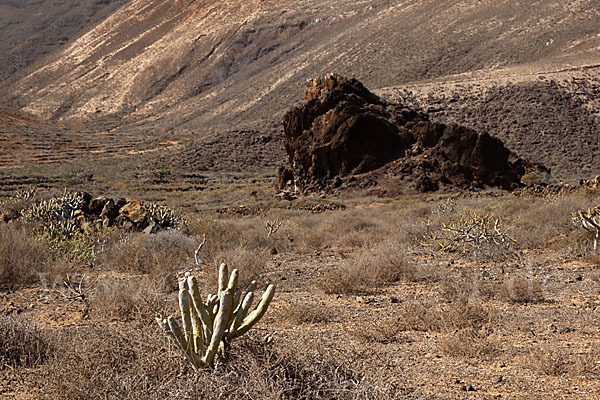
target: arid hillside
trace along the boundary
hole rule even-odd
[[[95,26],[129,0],[85,0],[71,1],[31,0],[0,0],[0,54],[2,54],[2,63],[0,63],[0,82],[11,79],[15,79],[27,67],[34,65],[41,66],[44,58],[55,51],[59,51],[79,36]]]
[[[419,93],[419,85],[472,79],[471,73],[487,79],[489,85],[503,88],[514,78],[587,68],[595,80],[600,59],[600,11],[593,0],[566,2],[554,0],[532,2],[502,1],[314,1],[147,1],[135,0],[128,3],[86,33],[4,82],[0,100],[4,108],[70,126],[84,124],[86,131],[103,131],[110,128],[147,137],[151,133],[174,137],[183,132],[204,133],[249,129],[270,132],[278,131],[282,115],[301,98],[304,80],[329,72],[358,77],[371,90],[391,88]],[[571,110],[559,108],[556,118],[570,122],[558,125],[550,122],[540,130],[527,113],[517,112],[510,115],[510,123],[523,128],[514,134],[533,137],[532,143],[541,140],[542,131],[551,138],[552,165],[560,172],[583,162],[587,174],[600,173],[598,160],[558,146],[552,138],[570,136],[570,143],[578,141],[577,121],[570,121]],[[493,126],[504,126],[506,114],[490,109],[477,114],[471,125],[501,136],[523,157],[546,149],[539,146],[520,145],[510,131],[490,128],[489,118],[501,119]],[[451,101],[463,105],[462,111],[451,110],[452,120],[464,124],[472,98],[467,95]],[[587,140],[598,140],[598,125],[593,116],[583,120],[592,124],[583,134]],[[527,98],[502,92],[502,104],[529,102]],[[596,89],[585,92],[592,114],[598,110]],[[598,145],[592,142],[590,155]],[[427,103],[428,97],[414,101]]]

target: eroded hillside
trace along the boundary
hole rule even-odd
[[[50,56],[42,66],[32,69],[6,87],[0,96],[6,108],[70,125],[83,123],[100,131],[110,128],[147,135],[151,132],[174,136],[182,132],[206,133],[236,129],[253,129],[269,133],[279,129],[280,117],[301,97],[304,80],[331,71],[359,78],[369,89],[416,87],[425,81],[441,84],[450,76],[468,78],[464,74],[477,73],[492,79],[492,84],[502,87],[507,84],[505,70],[511,76],[545,74],[564,69],[594,68],[600,61],[600,11],[593,0],[564,3],[556,0],[544,0],[531,4],[512,0],[496,1],[315,1],[156,1],[133,0],[88,32]],[[586,173],[600,173],[598,160],[551,146],[556,159],[552,164],[560,170],[567,160],[586,163]],[[529,153],[541,149],[517,145],[519,140],[503,137],[520,155],[532,158]],[[478,128],[490,125],[488,117],[505,118],[488,109],[472,125]],[[552,135],[572,135],[574,121],[566,126],[548,125]],[[541,130],[529,129],[530,122],[525,121],[523,127],[530,135],[540,135]],[[599,136],[596,123],[587,136]],[[453,114],[453,119],[461,123],[465,110],[462,114]],[[498,132],[491,129],[491,134],[510,135],[506,130]],[[516,96],[514,101],[521,103],[529,100]],[[521,115],[510,115],[517,125]]]

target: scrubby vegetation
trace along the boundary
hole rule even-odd
[[[519,388],[526,383],[541,390],[560,390],[563,376],[575,382],[582,392],[599,388],[598,339],[599,321],[597,254],[593,249],[593,236],[572,220],[573,213],[593,207],[599,196],[584,190],[555,197],[525,197],[512,194],[472,197],[451,196],[407,197],[396,200],[345,199],[343,208],[317,210],[289,207],[288,201],[274,202],[257,214],[243,215],[208,210],[184,215],[186,223],[150,234],[89,221],[88,229],[73,228],[75,235],[50,234],[44,230],[63,219],[20,218],[0,225],[0,270],[3,304],[0,383],[13,387],[14,378],[29,382],[20,392],[24,397],[62,399],[87,398],[334,398],[455,398],[468,384],[486,394],[530,396]],[[239,270],[239,288],[253,281],[278,284],[278,292],[262,320],[228,350],[228,358],[217,358],[214,369],[191,368],[153,321],[155,316],[179,313],[176,278],[192,274],[203,296],[218,284],[217,266],[223,262]],[[53,197],[39,188],[21,209],[26,210]],[[90,244],[90,256],[80,257],[80,239]]]

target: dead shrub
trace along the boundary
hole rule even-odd
[[[22,367],[35,367],[45,362],[51,357],[53,349],[53,345],[47,334],[33,321],[22,317],[0,316],[0,369]]]
[[[480,276],[468,275],[453,276],[447,275],[442,279],[438,290],[441,296],[445,301],[452,302],[463,302],[471,300],[489,300],[494,299],[499,296],[500,290],[500,284],[494,280],[485,279]]]
[[[594,375],[598,369],[598,353],[594,347],[590,353],[582,353],[576,354],[569,350],[546,347],[531,349],[526,360],[523,361],[530,369],[540,374],[555,376],[567,375],[580,377]]]
[[[566,374],[569,370],[569,358],[568,353],[564,350],[547,348],[545,349],[535,349],[530,353],[528,358],[529,366],[535,372],[547,375],[556,376]]]
[[[403,279],[413,282],[431,279],[428,270],[417,267],[411,260],[406,244],[389,239],[377,245],[357,252],[347,259],[342,261],[340,266],[324,274],[317,282],[317,286],[329,294],[334,293],[354,294],[359,293],[364,293],[379,286]]]
[[[575,376],[592,376],[597,372],[599,368],[598,361],[600,361],[598,356],[599,352],[597,350],[590,353],[577,354],[572,356],[570,370],[571,374]]]
[[[456,331],[443,338],[439,343],[439,347],[442,352],[450,356],[465,358],[486,358],[497,355],[500,350],[500,346],[494,342],[483,332],[476,330],[471,327],[467,327]]]
[[[51,259],[47,246],[44,241],[33,239],[26,227],[17,223],[0,224],[0,287],[10,288],[14,288],[33,283],[39,281],[41,276],[45,271]]]
[[[515,222],[512,233],[515,239],[523,248],[538,248],[546,246],[550,243],[552,239],[564,234],[568,234],[578,229],[573,224],[571,218],[572,213],[581,208],[581,203],[572,198],[564,197],[551,202],[543,202],[540,200],[532,200],[525,203],[523,208],[516,212],[513,218]]]
[[[89,399],[104,398],[133,399],[162,399],[166,398],[197,399],[201,398],[224,399],[254,398],[259,399],[365,399],[387,397],[400,391],[389,383],[381,382],[377,388],[355,368],[346,367],[350,364],[341,354],[333,354],[306,340],[292,346],[267,344],[262,340],[247,336],[233,348],[227,361],[216,366],[216,372],[210,369],[194,372],[177,352],[168,350],[168,342],[152,328],[145,327],[133,330],[96,326],[87,326],[80,329],[74,328],[65,333],[52,368],[45,370],[47,382],[46,399]]]
[[[402,332],[406,331],[405,327],[401,324],[399,324],[398,318],[393,318],[391,319],[387,319],[375,321],[370,321],[365,323],[361,323],[359,327],[350,330],[350,333],[355,337],[363,341],[370,342],[374,342],[384,344],[395,343],[404,340],[401,336]]]
[[[501,289],[501,295],[505,301],[522,304],[533,304],[543,302],[545,301],[545,297],[543,293],[541,284],[537,278],[531,277],[517,276],[505,281],[505,282]]]
[[[497,323],[498,318],[494,309],[475,303],[459,301],[446,305],[442,305],[430,303],[409,303],[403,306],[397,321],[398,325],[404,330],[421,331],[450,332],[454,332],[466,329],[471,329],[478,331],[485,328],[489,331],[493,325]]]
[[[92,316],[110,319],[118,319],[122,321],[136,320],[143,322],[152,321],[157,312],[165,310],[166,306],[166,284],[164,280],[156,280],[147,276],[136,276],[134,277],[104,277],[99,280],[89,300],[89,311]]]
[[[243,246],[220,252],[214,255],[213,262],[214,268],[211,268],[209,272],[211,276],[210,280],[212,287],[217,281],[218,266],[223,262],[227,263],[230,270],[235,269],[239,269],[239,287],[246,287],[251,281],[256,280],[266,271],[266,266],[270,259],[270,254],[267,249],[257,250],[252,250]]]
[[[324,323],[328,322],[331,318],[332,314],[330,310],[323,306],[300,303],[289,303],[283,305],[279,311],[279,315],[278,320],[293,325]]]
[[[190,263],[193,258],[194,243],[191,238],[177,231],[167,231],[152,235],[134,233],[113,237],[106,247],[104,251],[100,253],[98,262],[103,269],[140,274],[150,274],[160,277],[172,274]]]

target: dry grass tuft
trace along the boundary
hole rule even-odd
[[[14,288],[40,281],[47,267],[51,260],[48,249],[44,242],[33,239],[27,229],[19,224],[11,223],[13,224],[0,224],[0,287],[9,288]]]
[[[47,361],[51,356],[53,349],[52,343],[48,338],[45,332],[34,322],[23,317],[8,317],[2,316],[0,319],[0,369],[22,367],[35,367]]]
[[[239,287],[246,287],[251,281],[256,280],[266,271],[267,264],[270,260],[270,255],[269,251],[265,249],[261,250],[253,250],[243,246],[239,246],[226,252],[219,252],[214,255],[213,262],[213,266],[210,270],[212,286],[217,283],[217,277],[218,267],[222,262],[226,262],[230,270],[235,269],[239,269]]]
[[[254,398],[259,399],[377,399],[379,395],[390,396],[399,391],[394,384],[381,379],[374,387],[372,376],[368,379],[354,368],[350,368],[344,357],[316,349],[313,345],[303,342],[292,347],[284,345],[270,345],[251,337],[242,338],[232,349],[229,361],[216,365],[216,372],[210,369],[194,372],[177,352],[170,350],[167,340],[161,340],[154,327],[128,331],[109,327],[89,326],[65,332],[70,340],[60,340],[64,347],[58,353],[51,370],[47,370],[47,398],[62,399],[114,398],[123,399],[161,399],[168,398],[197,399],[201,398],[224,399]]]
[[[89,300],[89,312],[94,317],[126,321],[135,320],[144,322],[153,321],[155,315],[166,308],[165,293],[167,284],[164,279],[157,281],[147,276],[136,276],[134,277],[105,277],[99,280]]]
[[[545,298],[540,281],[537,278],[518,276],[506,281],[502,287],[501,294],[504,299],[509,302],[523,304],[532,304],[544,302]]]
[[[483,332],[470,328],[464,328],[450,334],[441,340],[439,347],[442,352],[453,357],[468,358],[476,358],[478,359],[492,357],[499,353],[501,348],[498,343],[493,341]]]
[[[398,326],[404,330],[423,331],[433,331],[445,333],[466,329],[472,329],[478,331],[484,328],[488,329],[498,322],[498,316],[494,309],[477,303],[463,301],[459,301],[446,305],[442,305],[431,303],[409,303],[403,306],[402,310],[398,318]]]
[[[569,372],[569,356],[567,351],[560,349],[534,349],[529,356],[530,368],[537,373],[546,375],[557,376],[565,374]]]
[[[279,311],[278,320],[291,325],[323,323],[329,322],[332,316],[332,312],[326,307],[312,304],[294,303],[287,304],[284,304]]]
[[[406,330],[404,326],[400,324],[398,318],[392,319],[384,319],[365,323],[358,327],[349,331],[353,336],[363,341],[380,343],[384,344],[395,343],[403,341],[401,334]]]
[[[598,369],[598,353],[593,351],[589,353],[575,354],[570,351],[565,349],[547,348],[535,348],[530,351],[527,363],[530,369],[539,374],[554,376],[568,375],[569,376],[592,376]]]
[[[339,267],[327,272],[317,281],[317,285],[327,293],[338,293],[351,294],[364,293],[383,285],[391,283],[402,279],[413,282],[433,279],[428,270],[418,268],[411,260],[406,244],[393,240],[386,240],[373,247],[359,251],[344,261]]]
[[[167,231],[152,235],[134,233],[122,235],[115,235],[107,245],[105,250],[99,254],[99,264],[103,269],[122,272],[128,272],[138,274],[149,274],[159,277],[172,274],[188,265],[193,258],[194,242],[191,238],[177,231]]]

